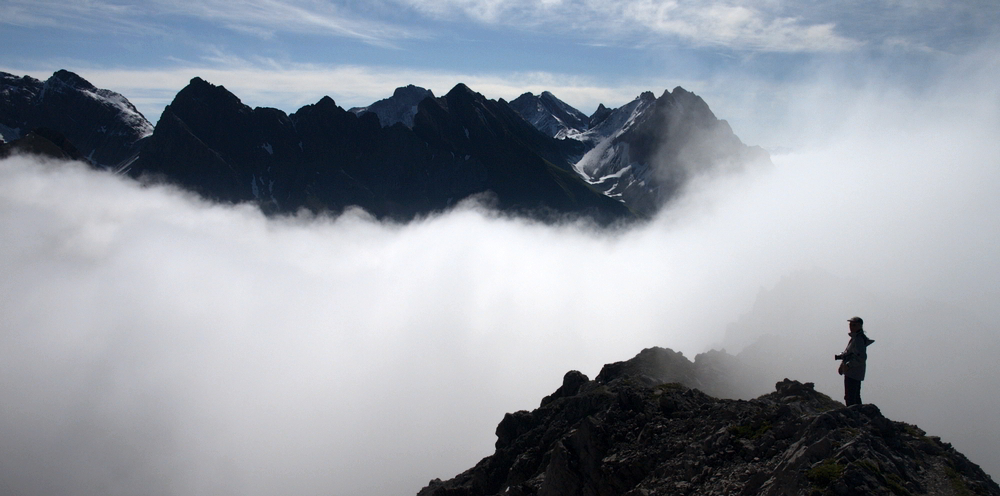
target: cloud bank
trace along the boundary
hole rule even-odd
[[[493,430],[505,412],[533,408],[574,368],[594,377],[604,363],[628,358],[653,344],[681,350],[689,356],[733,339],[726,326],[739,321],[744,332],[765,334],[770,320],[749,318],[761,289],[775,288],[787,275],[814,268],[879,296],[937,302],[995,334],[1000,317],[993,303],[1000,297],[999,217],[1000,99],[993,83],[998,66],[994,50],[961,61],[931,89],[917,94],[887,86],[800,95],[803,108],[790,125],[818,131],[799,149],[774,156],[774,169],[706,180],[657,220],[623,232],[597,232],[584,225],[547,226],[492,215],[473,206],[405,225],[382,224],[357,211],[333,219],[306,215],[270,220],[251,207],[212,205],[172,188],[150,187],[74,165],[15,158],[0,162],[0,371],[0,492],[59,494],[413,494],[432,477],[451,477],[492,452]],[[875,307],[863,314],[876,340],[865,398],[902,421],[914,421],[887,390],[909,387],[905,377],[876,374],[879,353],[925,353],[938,348],[931,329],[915,330],[904,348],[899,334],[876,335],[890,318]],[[951,418],[965,418],[968,433],[988,429],[973,397],[1000,393],[988,380],[966,390],[947,367],[936,377],[947,386]],[[838,333],[848,315],[802,307],[804,299],[778,299],[770,315],[831,315],[828,328],[801,321],[803,332]],[[944,360],[980,345],[965,326],[945,330],[957,347]],[[939,387],[911,393],[923,405],[944,397]],[[994,447],[955,441],[973,460]],[[839,294],[827,291],[811,301],[836,300]],[[995,366],[977,372],[995,378]],[[823,392],[839,398],[835,383]],[[931,434],[943,426],[921,423]],[[1000,466],[981,463],[995,475]]]

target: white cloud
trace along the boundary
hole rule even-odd
[[[0,174],[9,186],[0,198],[1,274],[0,368],[5,409],[0,418],[0,466],[9,488],[59,494],[81,487],[83,493],[132,494],[153,486],[168,494],[412,494],[431,478],[455,474],[491,451],[494,427],[505,411],[531,407],[557,387],[565,370],[577,367],[594,376],[603,360],[624,358],[673,334],[670,345],[690,351],[704,347],[709,337],[680,331],[689,321],[681,315],[667,323],[660,317],[671,309],[698,305],[677,283],[694,275],[685,269],[664,280],[663,259],[634,263],[664,239],[654,233],[605,236],[577,226],[550,227],[514,220],[491,219],[471,209],[405,226],[385,226],[352,214],[336,219],[265,219],[251,207],[212,207],[168,189],[147,188],[78,167],[13,159],[0,163]],[[43,476],[30,468],[39,458],[50,468]]]

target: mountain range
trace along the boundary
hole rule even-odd
[[[599,107],[593,115],[586,116],[547,91],[536,97],[529,92],[510,102],[489,99],[460,83],[442,97],[414,85],[398,88],[392,96],[365,107],[345,110],[327,96],[290,114],[273,108],[247,106],[229,90],[196,77],[180,90],[153,127],[122,95],[95,87],[77,75],[61,69],[46,81],[0,73],[0,134],[10,142],[40,127],[62,134],[90,164],[145,180],[171,182],[216,201],[257,203],[266,213],[293,213],[304,208],[317,212],[337,212],[357,206],[380,218],[403,221],[449,208],[469,198],[505,212],[547,220],[583,217],[604,224],[648,218],[670,201],[693,176],[770,163],[766,151],[742,144],[725,121],[718,120],[701,98],[679,87],[658,97],[647,92],[620,108]]]

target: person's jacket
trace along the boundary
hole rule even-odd
[[[842,355],[843,362],[841,368],[842,373],[849,378],[857,380],[864,380],[866,371],[866,364],[867,356],[866,347],[875,342],[865,335],[863,330],[858,331],[850,334],[851,338],[845,350]]]

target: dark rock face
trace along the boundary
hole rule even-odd
[[[276,109],[250,108],[223,87],[194,78],[165,109],[153,133],[144,144],[130,173],[164,178],[197,191],[208,198],[230,202],[256,202],[269,212],[294,212],[301,208],[334,212],[356,205],[379,217],[402,220],[448,208],[468,196],[485,193],[491,196],[497,208],[548,220],[567,215],[586,215],[604,224],[635,216],[626,206],[601,194],[572,172],[561,156],[561,143],[543,135],[517,116],[504,102],[490,101],[461,84],[441,99],[424,98],[419,104],[411,129],[399,123],[383,128],[376,113],[368,112],[358,116],[337,106],[329,96],[288,116]]]
[[[27,76],[20,77],[0,72],[0,132],[7,141],[13,141],[38,128],[48,128],[62,135],[71,142],[84,158],[94,165],[114,167],[128,161],[136,154],[140,140],[152,132],[152,126],[124,96],[112,91],[98,88],[72,72],[59,70],[44,82]]]
[[[918,427],[886,419],[874,405],[858,405],[848,408],[815,391],[812,384],[786,380],[777,383],[774,392],[749,401],[718,399],[675,382],[661,383],[656,378],[670,377],[682,357],[668,350],[651,349],[628,361],[606,366],[593,382],[578,372],[567,373],[563,385],[536,410],[507,414],[497,427],[496,452],[448,482],[435,478],[419,495],[621,495],[690,494],[803,495],[1000,494],[1000,487],[976,465],[936,437],[929,437]]]

